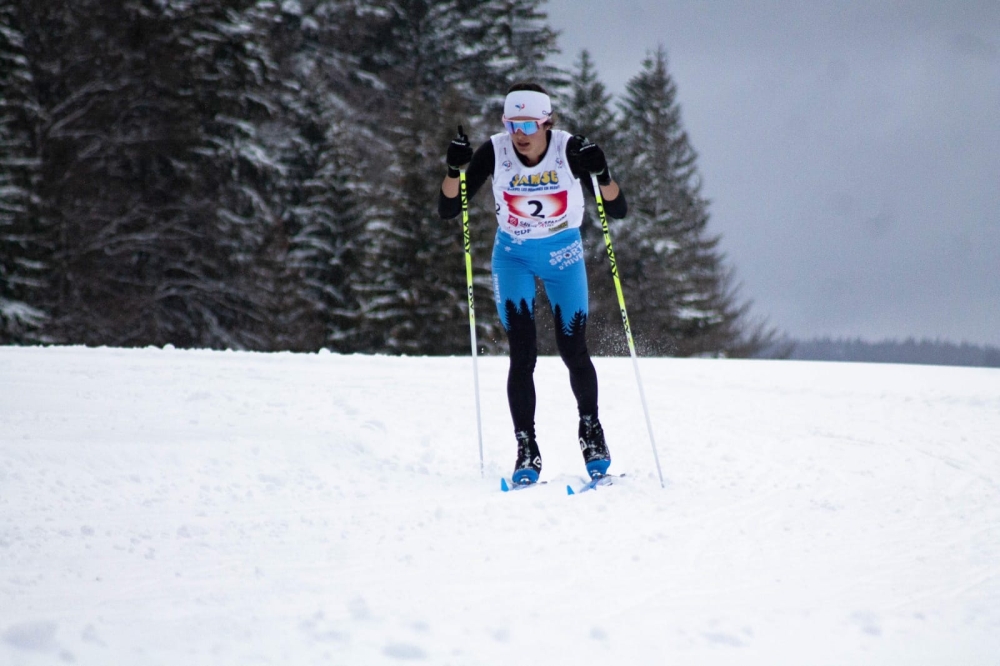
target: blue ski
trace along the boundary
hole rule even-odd
[[[524,483],[515,483],[505,478],[501,478],[501,490],[504,492],[508,492],[521,490],[539,485],[543,485],[548,482],[543,481]]]
[[[575,491],[571,485],[566,485],[567,495],[573,495],[585,492],[591,490],[595,490],[598,486],[613,485],[615,479],[625,476],[623,474],[620,475],[610,474],[596,476],[582,487]]]

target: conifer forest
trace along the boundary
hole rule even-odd
[[[514,81],[538,81],[552,94],[558,128],[585,135],[602,146],[631,207],[627,218],[609,221],[629,316],[640,354],[750,356],[767,347],[776,335],[741,297],[734,274],[709,227],[709,202],[681,116],[680,94],[669,72],[666,45],[653,45],[618,99],[607,93],[596,62],[583,50],[571,72],[551,64],[558,37],[540,0],[3,0],[0,4],[0,344],[62,344],[302,351],[437,355],[470,353],[461,219],[441,220],[436,210],[446,148],[461,123],[476,147],[499,130],[504,94]],[[596,354],[628,354],[599,220],[591,207],[584,228],[591,296],[590,348]],[[490,288],[490,254],[496,224],[489,187],[471,205],[477,335],[483,353],[503,353],[506,345]],[[541,352],[554,350],[543,289],[538,291]]]

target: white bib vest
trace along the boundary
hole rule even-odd
[[[572,135],[562,130],[552,130],[548,149],[543,159],[533,167],[526,166],[519,160],[509,133],[502,133],[491,136],[495,154],[493,188],[498,224],[503,231],[519,239],[545,238],[564,230],[581,227],[584,211],[584,199],[580,183],[570,170],[566,156],[567,141]]]

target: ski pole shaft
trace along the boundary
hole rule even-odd
[[[484,477],[484,461],[482,427],[479,391],[476,330],[474,300],[470,225],[469,221],[468,200],[465,169],[460,169],[460,193],[462,212],[463,232],[468,298],[469,321],[475,400],[481,477]]]
[[[596,174],[591,174],[597,209],[601,222],[607,252],[626,336],[638,387],[639,393],[661,487],[665,486],[652,428],[650,416],[637,361],[637,354],[626,308],[624,296],[619,275],[603,199]]]

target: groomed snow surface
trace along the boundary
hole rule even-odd
[[[471,359],[272,354],[197,351],[0,347],[0,664],[454,664],[528,664],[995,665],[1000,663],[1000,370],[984,369],[766,361],[640,359],[666,488],[660,487],[630,359],[595,359],[601,384],[601,415],[617,471],[628,475],[612,487],[569,497],[564,487],[583,484],[575,405],[559,358],[539,359],[537,431],[547,485],[501,494],[499,479],[513,469],[514,443],[506,401],[506,358],[479,359],[486,466],[480,477]]]

